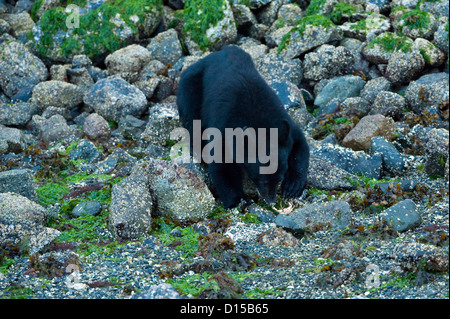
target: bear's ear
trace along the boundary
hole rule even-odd
[[[285,118],[281,123],[278,134],[279,134],[279,140],[280,144],[284,145],[288,140],[289,138],[291,128],[289,123]]]

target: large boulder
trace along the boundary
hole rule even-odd
[[[45,80],[48,76],[48,71],[43,62],[38,58],[29,52],[25,46],[21,43],[13,41],[11,42],[7,41],[0,44],[0,88],[7,96],[11,98],[23,88],[26,87],[33,87],[38,83]]]
[[[127,116],[125,115],[141,116],[147,107],[147,100],[145,95],[139,89],[120,78],[109,78],[98,81],[86,94],[83,99],[85,104],[92,107],[97,113],[107,120],[111,120],[119,122],[120,118]]]

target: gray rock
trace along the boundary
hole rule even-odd
[[[14,128],[6,127],[2,125],[0,125],[0,141],[2,140],[6,142],[8,146],[7,145],[7,149],[9,152],[18,153],[22,152],[25,148],[24,134],[21,130]]]
[[[71,120],[72,118],[72,114],[70,110],[66,108],[55,107],[53,106],[48,106],[44,111],[41,116],[42,117],[46,119],[48,119],[55,115],[59,115],[63,116],[66,120]]]
[[[110,75],[118,75],[131,84],[137,80],[139,73],[143,68],[152,58],[151,52],[145,48],[137,44],[133,44],[115,51],[106,57],[105,62],[108,71]]]
[[[148,231],[152,223],[153,198],[149,190],[149,181],[143,168],[137,168],[133,171],[136,172],[113,186],[111,196],[111,201],[108,218],[108,227],[111,232],[116,238],[131,239],[137,238],[144,233]]]
[[[252,204],[248,209],[248,213],[257,215],[258,220],[264,223],[270,223],[274,222],[276,217],[274,213],[271,211],[263,208],[256,204]]]
[[[355,62],[354,57],[350,50],[342,46],[335,47],[330,45],[322,45],[315,51],[305,55],[303,67],[304,69],[304,75],[305,79],[317,81],[330,78],[350,73],[352,70],[351,68]]]
[[[356,176],[338,167],[329,161],[323,158],[311,154],[310,161],[310,166],[308,171],[307,184],[308,188],[315,188],[323,190],[329,190],[342,189],[349,190],[357,188],[354,183],[353,185],[350,181],[354,180],[355,181],[360,182],[360,179]]]
[[[339,103],[340,111],[341,114],[348,118],[355,116],[361,118],[365,116],[370,112],[372,108],[372,104],[364,98],[362,97],[350,97]]]
[[[88,214],[92,216],[95,216],[101,213],[102,206],[99,202],[95,201],[89,201],[87,202],[83,202],[76,205],[73,209],[70,215],[76,218],[81,216],[84,214]]]
[[[264,58],[264,57],[268,52],[268,46],[264,44],[262,44],[258,41],[252,38],[248,37],[242,37],[237,43],[238,46],[251,56],[252,59],[255,64],[259,59]]]
[[[24,43],[27,41],[27,34],[31,31],[35,24],[29,13],[26,11],[24,11],[19,13],[5,14],[2,15],[2,19],[3,19],[9,24],[11,29],[10,31],[13,36],[19,40]]]
[[[380,218],[384,220],[390,224],[396,231],[401,232],[411,229],[418,226],[421,222],[421,218],[418,212],[417,212],[415,203],[411,199],[407,199],[397,203],[380,213]]]
[[[46,142],[53,142],[62,140],[71,136],[77,135],[78,131],[75,126],[69,126],[63,116],[58,114],[54,115],[48,119],[43,119],[38,122],[37,126],[38,133],[41,139]],[[37,115],[32,118],[37,119]]]
[[[184,299],[180,295],[175,288],[174,288],[169,284],[165,283],[157,285],[154,285],[147,289],[143,291],[136,293],[131,296],[131,299]]]
[[[178,38],[177,32],[173,28],[161,33],[152,38],[147,48],[150,54],[150,57],[159,61],[166,65],[170,63],[173,65],[179,59],[183,56],[182,46]]]
[[[434,35],[434,44],[447,55],[449,54],[449,41],[448,20],[447,22],[440,25],[436,31]]]
[[[157,104],[150,108],[149,120],[145,130],[142,134],[140,138],[144,141],[151,144],[155,144],[159,145],[164,146],[170,138],[170,134],[172,130],[178,127],[181,127],[181,124],[177,110],[167,105],[161,104]]]
[[[241,4],[237,4],[233,3],[232,6],[233,15],[235,19],[239,33],[248,33],[248,29],[252,26],[256,25],[258,23],[253,13],[250,9],[250,8],[245,5]]]
[[[296,227],[303,229],[306,232],[314,232],[322,230],[339,229],[343,229],[351,224],[352,216],[352,212],[349,204],[343,201],[336,200],[324,203],[316,203],[310,204],[298,209],[294,210],[289,216],[296,225]]]
[[[8,151],[8,144],[6,140],[2,139],[0,139],[0,155],[6,154]]]
[[[407,83],[416,78],[420,75],[425,66],[425,61],[421,53],[417,50],[413,50],[413,51],[405,53],[401,51],[397,51],[393,53],[390,58],[386,69],[385,76],[391,81],[395,83]]]
[[[40,205],[21,195],[14,193],[8,192],[6,193],[0,193],[0,223],[7,224],[35,225],[39,225],[43,226],[49,216],[47,210]]]
[[[330,102],[332,99],[337,98],[342,101],[346,99],[346,98],[359,96],[360,92],[366,83],[361,77],[352,75],[345,75],[343,76],[339,76],[329,80],[320,92],[316,97],[314,101],[314,105],[323,106]]]
[[[369,151],[370,154],[374,154],[378,153],[381,154],[382,161],[383,163],[383,167],[389,172],[396,174],[398,174],[404,171],[406,163],[400,152],[396,149],[394,145],[390,143],[383,138],[378,136],[372,138]]]
[[[120,148],[116,148],[111,155],[110,155],[104,160],[99,162],[92,166],[87,166],[93,169],[93,173],[98,174],[108,174],[112,172],[116,167],[120,161],[121,162],[128,163],[128,166],[133,166],[136,162],[136,158],[135,158],[129,154],[124,150]]]
[[[396,34],[391,32],[386,32],[377,36],[373,40],[366,44],[362,51],[363,56],[370,62],[374,64],[387,64],[390,59],[391,55],[395,52],[394,49],[387,49],[378,43],[377,43],[380,39],[390,41],[395,41],[393,40],[401,41],[405,47],[410,44],[412,48],[413,41],[407,37],[403,38]]]
[[[110,135],[110,128],[108,122],[101,116],[96,113],[91,113],[85,120],[83,129],[85,134],[88,138],[92,140],[96,140],[107,139]]]
[[[346,22],[339,26],[339,28],[343,33],[344,37],[354,38],[365,41],[374,37],[382,33],[388,31],[391,27],[390,19],[381,14],[374,13],[368,16],[364,19],[354,22],[350,21]]]
[[[393,118],[400,118],[404,109],[406,108],[406,101],[404,97],[396,93],[387,91],[381,91],[376,97],[372,109],[369,113],[370,115],[377,114],[381,114],[385,116],[389,116]]]
[[[196,174],[189,170],[170,162],[159,160],[152,160],[140,165],[147,165],[146,170],[149,178],[150,188],[158,203],[157,214],[163,216],[172,218],[179,221],[185,221],[189,219],[204,219],[211,212],[215,204],[215,199],[204,182]]]
[[[431,13],[433,16],[438,17],[444,17],[444,16],[448,17],[449,15],[449,2],[444,0],[440,0],[436,1],[431,1],[421,2],[420,5],[420,10]]]
[[[69,157],[70,160],[75,160],[82,159],[88,162],[88,163],[92,163],[97,162],[100,156],[99,152],[96,147],[95,144],[90,141],[86,139],[81,139],[78,143],[76,148],[72,151],[70,152]]]
[[[107,120],[119,121],[121,117],[128,115],[139,116],[147,109],[147,100],[145,95],[137,88],[120,78],[111,78],[98,81],[84,97],[83,100],[85,104],[93,108],[96,112]]]
[[[83,93],[83,96],[94,84],[94,80],[91,75],[91,74],[88,69],[83,67],[84,68],[68,69],[66,73],[68,77],[68,81],[73,84],[80,88]]]
[[[393,118],[386,117],[380,114],[376,114],[374,115],[368,115],[362,118],[343,139],[342,145],[350,148],[357,151],[362,150],[366,150],[369,148],[371,139],[375,136],[381,136],[385,138],[390,142],[393,138],[395,130],[395,124]]]
[[[37,105],[33,103],[21,102],[17,102],[12,104],[0,103],[0,124],[10,126],[25,126],[31,119],[33,115],[37,114],[39,110]]]
[[[405,270],[411,272],[416,272],[420,269],[432,272],[448,272],[449,264],[449,258],[447,253],[440,248],[430,244],[414,243],[399,243],[394,248],[393,252],[390,257],[398,261]]]
[[[306,108],[307,107],[294,107],[296,108],[292,108],[288,109],[288,113],[295,123],[299,124],[301,128],[305,128],[308,124],[314,120],[314,118],[311,113],[310,114]]]
[[[290,82],[270,82],[269,84],[273,90],[274,90],[278,97],[281,101],[284,108],[287,109],[295,107],[306,108],[306,105],[301,90],[295,85]]]
[[[298,59],[287,59],[273,54],[269,54],[264,56],[256,61],[255,66],[258,71],[263,77],[266,81],[271,82],[278,82],[289,81],[295,85],[299,85],[303,78],[302,62]]]
[[[157,76],[159,77],[155,77],[144,80],[139,80],[133,83],[133,85],[143,92],[147,99],[149,100],[153,97],[156,90],[161,81],[161,77]]]
[[[259,22],[266,25],[272,25],[275,20],[277,17],[278,10],[279,10],[281,6],[284,2],[283,0],[273,0],[268,3],[268,4],[264,6],[259,10],[258,10],[256,15]]]
[[[12,97],[23,87],[36,85],[38,83],[45,80],[48,76],[48,71],[43,62],[38,58],[29,52],[25,46],[21,43],[13,41],[14,42],[5,42],[0,44],[0,87],[7,96]]]
[[[365,99],[371,104],[374,103],[375,100],[380,91],[390,91],[392,87],[392,83],[387,79],[384,77],[378,77],[367,82],[364,87],[361,91],[360,96]]]
[[[146,123],[146,122],[139,119],[131,115],[128,115],[122,118],[121,117],[118,127],[119,131],[122,135],[123,136],[128,139],[136,139],[140,138],[141,135],[145,129]]]
[[[32,98],[35,103],[40,107],[44,109],[51,106],[62,108],[72,109],[77,106],[83,102],[83,92],[80,88],[73,84],[61,81],[50,80],[52,81],[41,82],[34,87],[33,92]]]
[[[281,5],[278,11],[277,15],[277,19],[279,19],[283,21],[288,25],[294,26],[298,20],[304,16],[304,12],[302,10],[299,6],[293,3],[286,3]]]
[[[37,195],[35,189],[35,184],[33,178],[32,171],[27,169],[15,169],[7,171],[0,172],[0,193],[4,193],[9,192],[18,194],[23,196],[33,201],[37,202]]]
[[[281,227],[297,236],[301,236],[304,235],[305,229],[294,221],[292,217],[288,215],[282,214],[278,214],[273,222],[279,227]]]
[[[387,192],[389,188],[391,188],[399,186],[402,190],[407,192],[411,192],[415,190],[417,185],[418,185],[418,181],[416,180],[411,180],[407,179],[409,180],[403,180],[391,182],[387,182],[377,183],[374,186],[374,188],[379,188],[382,192]]]
[[[440,73],[433,73],[424,75],[415,81],[410,82],[405,93],[405,99],[411,110],[420,115],[424,110],[434,106],[439,107],[448,104],[449,98],[449,74],[444,72]]]
[[[426,161],[425,162],[425,171],[430,175],[435,174],[443,176],[445,173],[445,164],[448,157],[449,147],[449,131],[445,129],[441,128],[442,129],[431,129],[427,136],[427,141],[425,144]]]
[[[59,237],[61,233],[58,230],[40,225],[20,224],[4,224],[0,222],[0,246],[7,247],[14,247],[22,252],[26,252],[30,255],[37,254]]]
[[[353,174],[364,174],[364,176],[377,179],[381,177],[382,160],[382,156],[378,154],[369,155],[361,151],[356,152],[344,147],[327,143],[322,143],[321,145],[311,150],[311,154],[327,160],[335,165],[339,168]]]
[[[334,25],[328,27],[307,25],[305,30],[301,34],[297,28],[292,29],[289,33],[290,35],[290,40],[281,51],[280,55],[287,58],[294,58],[298,57],[302,54],[321,45],[334,41],[338,41],[342,39],[342,35],[340,30]]]
[[[431,67],[436,67],[441,65],[445,62],[446,56],[438,47],[431,42],[425,39],[417,38],[414,42],[412,49],[417,50],[421,53],[424,58],[426,65],[433,66]]]
[[[278,28],[276,27],[272,27],[264,37],[265,42],[267,46],[271,48],[274,47],[278,47],[282,42],[285,35],[290,32],[293,28],[293,26],[283,26]],[[279,23],[275,22],[274,26]]]

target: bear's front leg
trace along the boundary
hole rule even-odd
[[[208,168],[210,177],[219,198],[222,202],[225,209],[236,207],[245,196],[243,190],[241,169],[235,164],[219,163],[211,163]]]

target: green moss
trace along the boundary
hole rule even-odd
[[[446,38],[448,42],[449,40],[449,23],[447,22],[444,27],[444,29],[447,33],[447,34]]]
[[[6,274],[9,272],[9,268],[15,263],[14,259],[8,258],[9,257],[4,257],[0,256],[0,273],[5,274]]]
[[[213,275],[207,272],[200,274],[195,274],[186,276],[180,279],[176,280],[169,279],[168,282],[170,284],[183,295],[191,295],[196,298],[202,291],[209,289],[218,292],[220,288],[217,283],[217,282],[213,280],[208,279]]]
[[[335,23],[339,23],[344,15],[349,16],[356,12],[356,8],[353,5],[342,2],[338,2],[334,7],[334,8],[330,16],[330,19]]]
[[[404,27],[408,27],[410,29],[415,29],[422,30],[427,29],[431,20],[431,14],[427,12],[416,9],[409,11],[402,14],[398,19],[399,22],[398,27],[401,33]]]
[[[36,191],[38,198],[39,203],[44,206],[53,205],[61,201],[65,195],[70,192],[69,188],[65,185],[58,183],[47,183],[37,188]]]
[[[211,44],[206,35],[206,30],[214,26],[225,17],[224,8],[225,3],[224,0],[186,0],[184,7],[184,15],[185,23],[183,29],[183,33],[189,36],[193,41],[197,43],[202,50],[207,49]]]
[[[383,36],[375,38],[368,43],[368,48],[372,48],[376,45],[380,45],[386,52],[393,52],[399,50],[403,52],[410,52],[412,48],[413,43],[410,39],[404,36],[389,32],[386,32]]]
[[[355,32],[360,32],[366,30],[368,30],[367,23],[367,19],[363,19],[361,20],[360,20],[350,26],[350,29],[357,31]]]
[[[190,226],[184,228],[180,228],[181,233],[181,237],[177,237],[170,235],[171,231],[178,227],[172,222],[164,220],[164,218],[158,218],[153,221],[153,227],[152,234],[159,238],[165,245],[171,246],[175,248],[175,250],[182,252],[184,257],[194,257],[196,252],[198,252],[199,248],[199,238],[200,234],[197,232]]]
[[[105,52],[112,52],[126,45],[114,31],[121,28],[110,21],[118,14],[125,23],[134,33],[138,33],[137,25],[141,24],[145,21],[146,15],[153,11],[154,8],[162,9],[162,0],[113,0],[103,4],[99,8],[80,16],[80,28],[74,28],[70,37],[64,39],[60,49],[62,55],[66,57],[71,54],[77,53],[83,50],[86,55],[93,57]],[[59,32],[67,32],[66,20],[69,16],[62,7],[56,7],[45,11],[38,23],[43,33],[39,43],[36,43],[36,47],[40,55],[45,56],[53,43],[54,36]],[[66,1],[66,4],[76,4],[83,7],[86,3],[86,0],[78,0],[76,1]],[[35,3],[32,10],[35,16],[40,5]],[[130,19],[132,17],[138,17],[137,24]]]
[[[256,214],[246,213],[246,214],[241,216],[241,220],[242,222],[253,223],[258,224],[256,223],[261,223],[258,218],[258,215]]]
[[[30,14],[32,19],[36,22],[37,22],[37,13],[41,7],[43,3],[43,0],[35,0],[31,8]]]
[[[278,48],[278,53],[280,53],[286,46],[290,41],[291,34],[297,32],[301,36],[308,26],[318,26],[328,29],[335,25],[330,19],[322,15],[318,14],[319,15],[313,15],[304,17],[300,19],[296,22],[296,26],[283,36],[282,40]]]
[[[311,15],[315,15],[320,14],[322,9],[326,2],[326,0],[311,0],[310,3],[306,9],[305,13],[307,17],[308,16]]]

